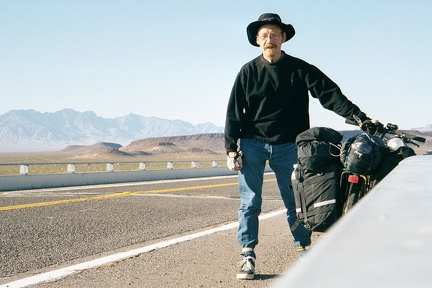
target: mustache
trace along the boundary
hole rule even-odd
[[[266,48],[275,48],[276,46],[272,44],[267,44],[263,47]]]

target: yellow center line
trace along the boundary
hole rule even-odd
[[[237,185],[237,183],[227,183],[223,184],[219,184],[207,185],[188,187],[174,188],[155,190],[145,191],[137,192],[134,194],[150,194],[165,193],[181,191],[194,190],[204,189],[221,187],[232,186]]]
[[[0,207],[0,211],[4,211],[29,208],[40,207],[73,203],[98,200],[109,199],[129,196],[139,194],[149,194],[166,193],[182,191],[191,190],[195,190],[213,188],[231,186],[237,185],[237,183],[226,183],[224,184],[218,184],[197,186],[163,189],[146,191],[126,192],[104,195],[89,197],[69,199],[63,200],[34,203],[25,204],[10,206],[6,206]],[[274,181],[276,179],[271,179],[269,180],[264,180],[264,182]]]
[[[25,204],[12,206],[8,206],[0,207],[0,211],[4,211],[11,210],[29,208],[47,206],[63,204],[69,203],[73,203],[86,201],[97,200],[115,198],[121,197],[128,196],[132,194],[136,194],[133,192],[121,192],[123,193],[119,193],[107,195],[103,195],[91,197],[78,198],[72,199],[53,201],[34,203]]]

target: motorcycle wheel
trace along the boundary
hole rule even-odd
[[[350,183],[349,183],[347,189],[348,187],[348,195],[343,207],[343,215],[345,215],[359,200],[359,196],[361,188],[361,185]]]

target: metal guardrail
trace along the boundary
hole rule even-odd
[[[116,162],[82,162],[72,163],[68,162],[30,163],[9,163],[0,165],[20,165],[20,175],[8,175],[0,176],[0,191],[13,191],[31,189],[51,188],[92,185],[137,182],[176,179],[223,176],[230,175],[237,175],[237,172],[229,170],[225,164],[219,168],[217,160],[200,160],[198,161],[162,161],[166,163],[166,169],[147,169],[145,164],[150,162],[127,162],[129,163],[139,163],[138,170],[116,171],[114,169]],[[68,173],[54,174],[29,174],[29,165],[44,165],[42,164],[63,165],[67,165],[68,169]],[[106,170],[98,172],[82,172],[76,173],[74,165],[86,163],[97,164],[102,164],[106,165]],[[190,168],[176,168],[175,164],[181,162],[191,162]],[[197,164],[202,162],[212,163],[206,167],[200,167]],[[271,172],[270,168],[267,164],[266,172]],[[161,163],[161,161],[155,161],[156,162]]]
[[[78,162],[31,162],[9,163],[0,163],[0,167],[3,166],[19,166],[19,175],[29,175],[30,166],[41,166],[64,165],[66,169],[64,172],[69,173],[76,173],[76,165],[106,165],[106,171],[110,172],[114,171],[117,164],[136,164],[137,170],[141,171],[146,170],[147,164],[166,163],[166,169],[174,169],[174,165],[177,163],[190,163],[190,168],[198,168],[198,163],[206,163],[211,165],[211,167],[218,167],[218,162],[223,160],[176,160],[174,161],[169,160],[165,161],[104,161]]]

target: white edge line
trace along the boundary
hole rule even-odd
[[[205,236],[218,232],[227,230],[238,227],[238,222],[234,222],[222,226],[210,229],[204,231],[157,243],[128,251],[115,254],[63,268],[25,278],[1,285],[0,288],[19,288],[44,282],[54,281],[84,270],[98,267],[106,265],[110,263],[117,262],[125,259],[134,257],[140,254],[152,251],[158,249],[168,247],[168,246]],[[262,220],[270,218],[286,212],[286,209],[279,210],[259,216],[259,219]]]

